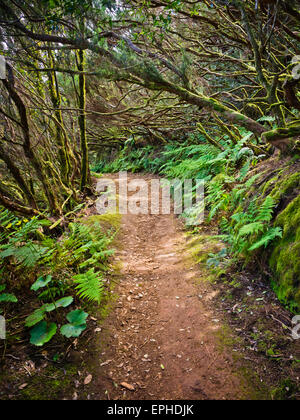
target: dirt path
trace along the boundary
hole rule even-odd
[[[241,398],[241,387],[238,376],[234,372],[234,363],[228,349],[219,350],[218,332],[222,328],[222,322],[211,307],[210,300],[214,294],[210,285],[205,281],[206,273],[200,272],[199,268],[192,267],[187,250],[187,240],[180,222],[172,215],[125,215],[122,221],[121,249],[116,258],[122,263],[120,283],[115,292],[118,296],[116,306],[103,325],[103,331],[107,333],[105,344],[99,363],[99,370],[94,388],[98,390],[94,398],[103,399],[161,399],[234,399]],[[133,387],[133,392],[119,385],[124,382]],[[143,179],[150,180],[146,175]]]

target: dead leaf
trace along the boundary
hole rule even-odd
[[[28,385],[29,384],[25,383],[19,386],[19,390],[21,390],[25,389]]]
[[[130,391],[134,391],[135,389],[133,386],[125,382],[123,382],[119,385],[126,389]]]
[[[113,361],[111,360],[107,360],[107,361],[100,364],[101,367],[105,366],[111,363]]]
[[[84,381],[84,385],[87,385],[91,383],[92,379],[92,375],[89,374],[85,379]]]

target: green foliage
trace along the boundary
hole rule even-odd
[[[72,324],[67,324],[63,326],[62,326],[60,331],[62,335],[68,338],[75,337],[79,337],[81,334],[86,328],[86,324],[76,326]]]
[[[54,323],[47,324],[47,322],[45,321],[40,321],[30,332],[30,337],[31,335],[30,343],[36,346],[42,346],[51,340],[52,338],[56,333],[57,329],[57,325]]]
[[[108,259],[115,251],[107,249],[114,238],[115,234],[111,229],[107,234],[103,234],[100,224],[95,223],[91,225],[87,225],[76,223],[70,223],[69,228],[71,233],[62,244],[62,255],[68,255],[68,263],[76,264],[81,270],[89,267],[93,267],[105,270],[105,264],[107,263]]]
[[[52,280],[52,276],[48,275],[45,279],[42,277],[41,277],[31,286],[31,290],[33,291],[37,291],[38,290],[41,288],[43,288],[48,285],[51,281]]]
[[[66,308],[72,304],[74,300],[72,296],[68,296],[58,300],[58,301],[48,304],[43,305],[26,318],[25,322],[25,326],[29,328],[32,327],[30,331],[31,341],[30,339],[31,344],[38,346],[42,346],[51,340],[57,331],[57,327],[56,323],[48,323],[46,319],[48,314],[58,310],[60,308]],[[86,321],[88,314],[82,310],[75,310],[68,314],[67,318],[70,323],[61,328],[61,334],[69,338],[72,337],[78,337],[85,328],[86,330]],[[44,287],[49,287],[49,283],[52,281],[52,277],[48,276],[46,280],[39,278],[34,284],[32,290],[36,291]]]
[[[31,220],[24,219],[20,219],[7,210],[2,210],[0,213],[0,259],[13,259],[15,264],[23,267],[30,268],[35,267],[38,262],[50,257],[52,250],[48,247],[38,241],[41,237],[41,229],[45,226],[49,225],[50,223],[44,220],[40,220],[34,216]]]
[[[271,227],[270,224],[272,220],[275,203],[271,197],[267,197],[262,204],[258,204],[258,200],[252,200],[248,207],[248,208],[243,207],[243,211],[238,211],[231,216],[231,221],[227,223],[223,223],[223,228],[227,235],[226,241],[230,244],[232,252],[236,256],[248,257],[251,252],[255,251],[264,246],[265,247],[275,239],[282,236],[282,230],[279,228]]]
[[[67,319],[70,323],[63,326],[62,326],[61,330],[61,334],[67,337],[68,338],[75,337],[79,337],[82,332],[87,328],[86,321],[88,314],[82,310],[76,310],[71,312],[67,315]]]
[[[35,310],[32,314],[27,317],[25,321],[25,326],[30,328],[37,324],[44,319],[45,314],[45,310],[42,308],[38,308],[40,309]]]
[[[18,300],[15,295],[11,294],[3,293],[4,294],[0,294],[0,303],[14,303],[18,302]]]
[[[282,239],[277,240],[270,259],[270,265],[274,273],[273,284],[275,290],[280,300],[292,310],[296,313],[299,313],[300,305],[300,291],[299,287],[300,271],[300,197],[299,195],[289,203],[289,205],[276,217],[275,227],[282,229],[283,232]],[[287,182],[290,180],[287,177]]]
[[[39,307],[25,319],[25,326],[31,329],[31,343],[39,346],[49,341],[55,335],[53,323],[61,311],[72,304],[74,300],[73,294],[77,294],[79,298],[100,303],[104,290],[102,273],[106,271],[109,258],[114,252],[109,247],[116,233],[116,229],[103,230],[99,222],[87,223],[83,222],[70,223],[68,229],[61,235],[60,239],[45,234],[44,227],[49,224],[35,217],[30,220],[18,218],[8,211],[0,209],[0,258],[4,272],[8,266],[13,267],[20,277],[32,276],[33,273],[39,273],[36,280],[31,287],[31,291],[38,292]],[[18,303],[15,294],[2,293],[5,289],[5,285],[0,285],[0,304],[9,303]],[[73,330],[72,336],[79,336],[84,329],[81,324],[72,326]],[[69,331],[65,336],[71,336]],[[68,292],[69,296],[64,296]]]
[[[79,326],[85,324],[88,314],[82,310],[77,310],[70,312],[67,316],[67,320],[72,324],[75,326]]]
[[[73,277],[74,282],[78,285],[74,288],[78,290],[78,294],[81,298],[100,303],[101,298],[103,291],[103,282],[102,284],[103,277],[101,273],[95,273],[93,268],[87,272],[82,274],[77,275]]]
[[[14,294],[6,293],[1,293],[5,291],[6,287],[6,285],[4,284],[2,285],[0,285],[0,303],[17,303],[18,301],[18,300]]]
[[[73,297],[69,296],[58,300],[58,301],[54,302],[56,303],[54,304],[56,308],[61,308],[59,307],[65,308],[72,304],[73,302]]]
[[[47,313],[50,313],[60,308],[65,308],[71,305],[74,300],[72,296],[67,296],[51,303],[47,303],[43,305],[26,318],[25,323],[25,327],[31,327],[35,325],[39,322],[44,319]],[[45,287],[49,288],[49,284],[52,280],[52,276],[47,276],[47,281],[40,278],[36,281],[31,289],[36,291],[41,288]]]
[[[107,173],[116,172],[121,170],[133,172],[133,173],[138,172],[145,171],[154,173],[158,173],[159,169],[162,164],[161,158],[156,158],[155,155],[156,149],[150,146],[140,149],[136,149],[133,144],[131,140],[130,142],[126,143],[125,148],[121,152],[117,158],[117,159],[110,163],[101,162],[96,164],[92,169],[95,173]]]

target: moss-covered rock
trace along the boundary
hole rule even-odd
[[[270,265],[274,272],[275,276],[275,286],[279,299],[286,303],[289,303],[291,308],[295,310],[300,309],[300,197],[299,195],[277,216],[275,224],[283,228],[283,237],[276,243],[270,259]]]
[[[282,238],[278,238],[266,251],[261,253],[261,257],[264,262],[267,260],[271,268],[273,277],[272,282],[274,289],[279,299],[292,310],[296,312],[300,311],[300,198],[299,194],[300,188],[300,170],[299,159],[295,161],[286,160],[282,162],[274,160],[257,166],[251,175],[255,174],[261,169],[267,166],[266,170],[262,171],[259,177],[248,193],[244,204],[235,209],[234,213],[247,211],[247,207],[253,200],[257,200],[257,204],[262,204],[268,196],[272,198],[275,204],[273,226],[282,228]]]
[[[277,181],[270,195],[274,200],[278,202],[279,201],[283,198],[286,197],[295,190],[295,189],[300,188],[300,172],[296,172],[291,175],[287,175],[286,173],[283,173],[281,177],[278,179],[277,177]]]

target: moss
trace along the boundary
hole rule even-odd
[[[188,244],[187,247],[190,253],[192,260],[197,264],[206,264],[210,253],[215,253],[219,252],[222,247],[219,241],[213,238],[209,235],[202,235],[194,237]]]
[[[270,259],[270,265],[276,275],[274,284],[276,291],[280,300],[291,305],[291,309],[295,310],[300,309],[300,196],[298,196],[279,214],[274,225],[282,227],[283,231],[283,237],[276,243]]]
[[[227,324],[223,323],[220,327],[215,333],[218,338],[218,346],[220,351],[224,351],[226,348],[230,348],[231,350],[234,348],[235,344],[241,343],[241,339],[233,334],[232,329]]]
[[[293,192],[293,190],[299,188],[300,186],[300,173],[298,172],[297,172],[290,176],[286,175],[282,177],[279,182],[277,182],[275,187],[272,191],[270,195],[275,201],[279,201],[282,197],[288,196],[289,194]],[[276,177],[276,181],[277,179],[279,177]]]
[[[253,400],[257,401],[264,400],[271,400],[272,398],[269,391],[268,386],[262,382],[257,372],[251,367],[246,367],[244,366],[238,369],[238,375],[241,381],[241,387],[242,399]]]
[[[40,376],[38,373],[30,378],[28,381],[28,386],[20,392],[22,400],[48,400],[61,399],[64,397],[71,395],[74,388],[74,376],[77,375],[77,371],[76,367],[69,365],[64,365],[63,370],[54,366],[49,366],[43,373],[44,377],[42,382]]]
[[[257,372],[247,365],[244,360],[244,354],[237,350],[243,343],[243,339],[234,335],[230,326],[224,323],[215,333],[218,340],[218,350],[222,352],[227,349],[229,349],[235,361],[235,365],[238,366],[234,373],[238,378],[240,382],[240,392],[239,399],[244,400],[267,400],[271,398],[267,385],[263,382],[261,380]]]
[[[94,223],[98,223],[105,229],[109,229],[113,228],[118,231],[121,225],[121,220],[122,216],[120,214],[116,213],[106,213],[108,214],[101,215],[97,215],[91,216],[83,221],[81,222],[90,226],[96,224]]]
[[[226,184],[231,184],[235,182],[235,178],[226,174],[227,173],[221,173],[217,175],[210,181],[213,182],[219,182],[221,185]]]
[[[98,179],[102,179],[103,178],[103,174],[101,174],[91,171],[91,176]]]
[[[271,391],[272,399],[275,400],[295,400],[297,399],[295,395],[299,390],[296,384],[291,381],[290,379],[286,379],[281,382],[279,386],[275,388]]]
[[[276,187],[278,181],[279,175],[273,177],[268,181],[264,184],[264,187],[262,191],[262,196],[264,197],[270,193],[274,189],[274,185]]]

